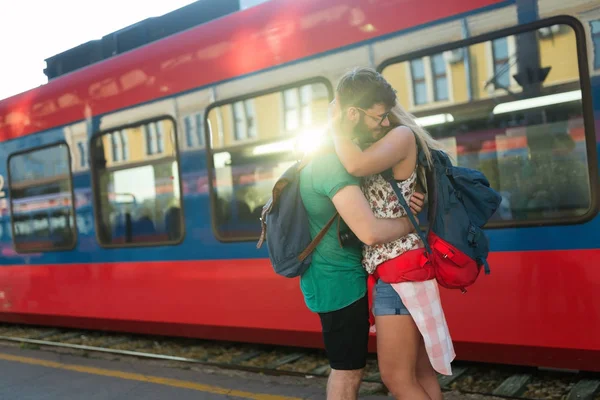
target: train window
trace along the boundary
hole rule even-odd
[[[217,237],[223,241],[256,239],[260,233],[259,217],[263,206],[269,198],[275,180],[298,158],[299,152],[308,150],[317,143],[327,120],[328,105],[332,97],[332,89],[327,81],[318,80],[285,87],[279,90],[213,105],[207,111],[207,125],[211,127],[206,140],[210,145],[212,161],[211,182],[214,227]],[[242,113],[246,118],[251,115],[251,121],[240,122],[239,117]]]
[[[16,251],[21,253],[72,249],[76,241],[76,229],[74,221],[74,206],[71,175],[71,164],[69,148],[66,144],[61,143],[11,155],[8,162],[10,201],[14,246]]]
[[[432,55],[398,58],[385,62],[379,70],[397,91],[399,102],[435,137],[442,141],[458,165],[477,169],[485,173],[492,185],[502,196],[502,206],[493,217],[490,226],[502,226],[573,222],[584,220],[594,212],[591,193],[594,188],[590,171],[594,171],[592,155],[594,143],[593,125],[583,107],[579,63],[585,63],[585,54],[578,54],[577,42],[579,35],[570,25],[561,24],[475,43],[464,47],[442,51],[442,59],[438,58],[439,48]],[[448,101],[442,104],[435,102],[445,90],[449,91]],[[431,73],[415,74],[416,65],[420,68],[431,65]],[[427,57],[432,60],[430,64],[420,62]],[[445,67],[433,65],[443,60]],[[444,79],[440,78],[445,69]]]
[[[183,216],[181,210],[181,197],[175,125],[172,119],[166,118],[121,127],[96,134],[92,140],[92,156],[96,210],[96,219],[99,243],[105,246],[133,246],[178,243],[183,237]]]

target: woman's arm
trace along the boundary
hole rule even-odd
[[[355,144],[351,140],[348,136],[334,135],[334,139],[335,149],[338,156],[343,165],[350,174],[358,177],[362,177],[380,173],[392,167],[409,156],[411,149],[415,148],[416,144],[416,140],[414,135],[410,129],[404,126],[400,126],[393,129],[383,137],[366,149],[362,150]]]

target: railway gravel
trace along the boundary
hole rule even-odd
[[[231,371],[251,371],[282,378],[310,379],[327,377],[330,371],[324,352],[319,350],[291,348],[179,338],[159,337],[95,331],[87,331],[4,324],[0,324],[0,340],[20,343],[25,347],[61,346],[88,353],[99,351],[127,356],[151,358],[196,364],[200,366],[225,368]],[[469,399],[478,400],[507,398],[533,400],[543,399],[558,400],[600,400],[600,375],[547,371],[523,367],[455,362],[454,367],[455,377],[439,377],[447,400]],[[385,387],[381,382],[375,357],[368,360],[361,392],[365,396],[387,394]]]

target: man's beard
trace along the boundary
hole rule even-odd
[[[364,121],[364,117],[362,115],[359,121],[352,129],[352,133],[353,139],[357,141],[359,145],[364,146],[368,146],[372,144],[377,140],[375,137],[378,132],[374,132],[370,130],[366,125]]]

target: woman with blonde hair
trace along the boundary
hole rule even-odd
[[[362,189],[375,215],[380,218],[395,218],[407,215],[408,211],[402,207],[390,183],[379,174],[391,169],[394,180],[408,203],[415,192],[418,176],[425,177],[418,170],[418,148],[422,150],[427,160],[431,160],[431,150],[442,150],[441,144],[430,136],[397,102],[395,92],[389,83],[375,70],[368,68],[357,68],[342,77],[337,87],[334,103],[334,141],[337,154],[344,167],[352,175],[363,178]],[[372,312],[375,317],[378,359],[382,380],[396,399],[427,400],[441,400],[442,396],[436,373],[451,374],[450,364],[455,355],[443,312],[435,278],[413,282],[385,283],[381,280],[376,281]],[[401,268],[420,262],[418,256],[423,245],[416,232],[389,243],[363,247],[363,267],[372,275],[383,265]]]

